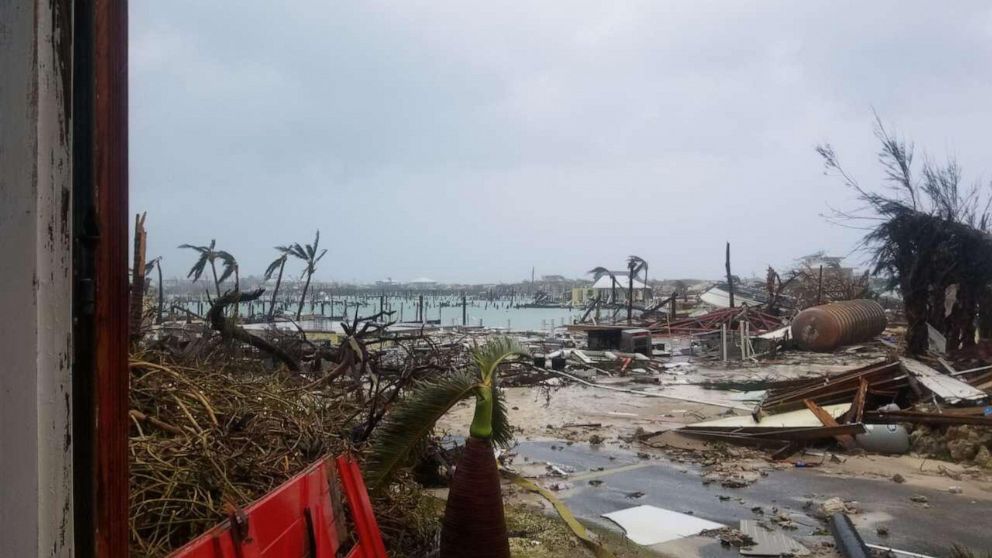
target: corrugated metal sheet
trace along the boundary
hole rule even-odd
[[[909,358],[900,358],[900,364],[906,372],[916,378],[922,385],[948,403],[955,403],[963,400],[968,401],[985,399],[988,395],[982,391],[953,377],[943,374],[920,362]]]
[[[623,528],[628,538],[636,544],[647,546],[696,535],[705,530],[722,528],[724,525],[689,515],[648,505],[644,505],[625,509],[603,515]]]

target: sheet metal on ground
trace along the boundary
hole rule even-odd
[[[968,384],[947,375],[941,373],[918,361],[907,358],[901,358],[900,363],[905,370],[916,378],[926,388],[940,397],[945,401],[952,404],[963,400],[968,401],[977,401],[988,398],[988,394]]]
[[[695,517],[690,515],[648,505],[642,505],[605,514],[603,516],[620,526],[631,541],[644,546],[653,545],[690,536],[696,535],[705,530],[722,528],[724,525]]]
[[[736,416],[691,424],[694,427],[780,427],[784,428],[817,427],[822,426],[822,422],[809,410],[802,410],[764,416],[757,423],[751,415]],[[842,404],[828,405],[823,407],[835,420],[850,409],[850,403],[840,403]]]
[[[634,453],[606,447],[597,449],[586,444],[563,445],[559,442],[524,441],[516,448],[521,462],[526,455],[531,461],[549,461],[574,467],[576,475],[593,472],[599,467],[606,467],[597,477],[603,484],[594,487],[583,481],[574,482],[574,487],[558,493],[578,518],[587,523],[614,530],[617,526],[600,515],[642,504],[658,506],[727,525],[737,525],[741,519],[756,519],[750,508],[761,505],[766,511],[777,506],[802,526],[789,534],[803,543],[803,536],[824,525],[803,512],[803,503],[811,499],[824,499],[834,496],[860,501],[867,513],[851,516],[867,542],[938,556],[945,554],[952,541],[978,549],[987,545],[987,535],[973,528],[975,517],[992,517],[992,501],[961,495],[865,478],[830,476],[808,469],[773,471],[753,485],[739,489],[726,489],[715,483],[703,486],[697,467],[663,460],[641,461]],[[717,540],[693,537],[651,547],[671,555],[709,557],[740,556],[737,551],[722,548]],[[909,501],[917,493],[929,498],[930,509],[922,509]],[[609,474],[610,468],[648,462],[650,467],[626,468],[615,474]],[[881,539],[875,532],[874,524],[885,524],[891,533]],[[627,497],[634,492],[644,492],[641,498]],[[719,495],[730,496],[728,501],[718,500]],[[691,544],[692,554],[685,550]],[[831,540],[829,535],[818,540]]]

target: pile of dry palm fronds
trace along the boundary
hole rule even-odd
[[[131,362],[130,418],[132,422],[130,443],[131,475],[130,500],[132,554],[144,556],[157,556],[166,554],[220,522],[232,505],[243,506],[274,488],[327,453],[341,453],[349,444],[349,424],[361,411],[361,402],[345,396],[345,390],[265,370],[257,361],[244,360],[185,365],[162,362],[150,355]]]

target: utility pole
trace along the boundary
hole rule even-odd
[[[735,297],[734,293],[735,289],[731,272],[730,247],[729,240],[726,244],[726,257],[725,261],[726,275],[729,291],[729,305],[731,308],[735,307]]]

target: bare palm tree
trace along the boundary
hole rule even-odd
[[[643,271],[645,275],[644,282],[646,287],[646,276],[648,265],[646,261],[636,255],[632,255],[627,258],[628,278],[629,287],[628,289],[627,320],[629,324],[632,320],[632,314],[634,294],[633,288],[635,276]]]
[[[233,274],[235,283],[234,288],[235,292],[240,290],[239,271],[239,265],[234,256],[228,252],[224,251],[217,251],[217,258],[221,260],[223,268],[222,269],[222,273],[219,279],[219,283],[223,283],[227,279]]]
[[[282,279],[284,268],[290,253],[290,247],[286,246],[280,246],[275,249],[280,252],[280,256],[270,263],[264,274],[264,280],[269,281],[277,269],[278,273],[275,286],[273,290],[268,317],[268,321],[272,321],[274,317],[275,306]]]
[[[599,280],[602,276],[607,275],[611,278],[611,295],[610,302],[613,303],[616,301],[616,288],[618,284],[615,274],[606,268],[601,266],[594,268],[586,273],[592,274],[594,283]]]
[[[216,244],[214,239],[211,239],[209,246],[198,246],[187,244],[180,245],[179,248],[186,249],[192,249],[198,253],[199,257],[188,273],[187,278],[192,278],[195,283],[202,275],[208,263],[211,268],[217,297],[220,297],[220,282],[218,279],[215,261],[218,257],[218,253],[215,249]]]
[[[319,229],[315,235],[314,243],[301,246],[298,242],[289,247],[289,254],[304,261],[306,264],[304,271],[306,278],[305,283],[296,314],[296,320],[299,321],[301,316],[307,292],[309,288],[312,276],[316,269],[317,262],[326,254],[327,250],[319,250]]]

